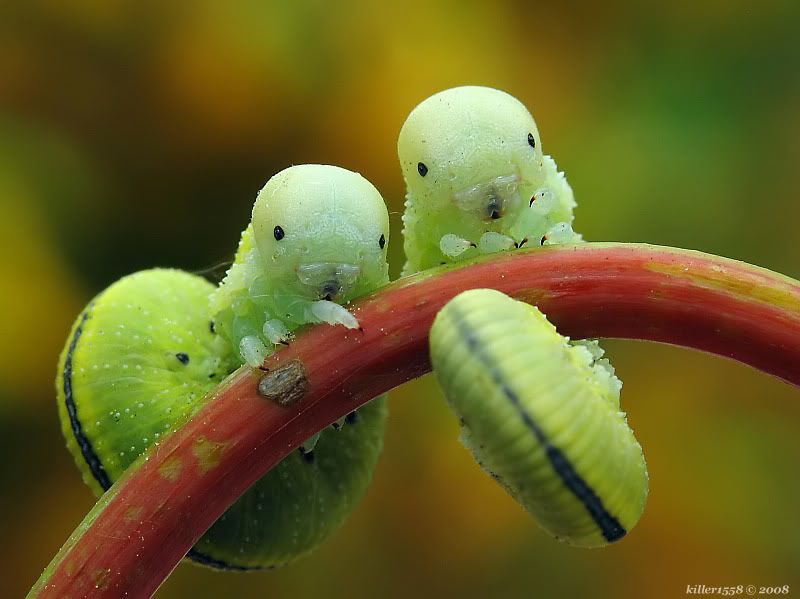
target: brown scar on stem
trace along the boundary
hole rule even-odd
[[[265,375],[260,380],[258,384],[258,393],[263,397],[284,407],[292,405],[303,397],[307,391],[309,382],[305,368],[301,361],[295,359]]]
[[[96,570],[93,574],[93,580],[95,589],[103,589],[107,587],[111,574],[111,570],[106,568]]]

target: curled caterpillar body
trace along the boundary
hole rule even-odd
[[[529,511],[543,528],[557,538],[575,546],[596,547],[621,539],[637,522],[645,506],[648,488],[648,477],[643,454],[619,406],[619,382],[595,345],[569,344],[535,307],[516,301],[494,290],[473,290],[462,293],[446,305],[436,317],[429,338],[433,368],[450,405],[462,422],[462,440],[483,468]]]
[[[97,296],[77,319],[62,354],[56,383],[60,416],[67,444],[87,483],[98,495],[110,486],[139,455],[191,416],[200,406],[206,393],[243,362],[256,366],[279,345],[290,342],[292,332],[302,324],[320,322],[357,327],[356,319],[342,304],[389,281],[385,252],[389,218],[379,193],[361,176],[335,167],[312,165],[288,169],[272,178],[258,196],[251,225],[244,231],[235,263],[218,290],[202,278],[175,270],[147,270],[121,279]],[[368,486],[382,446],[387,410],[384,396],[359,409],[357,415],[316,435],[262,478],[210,528],[188,555],[193,561],[219,569],[244,570],[269,568],[285,564],[311,551],[334,532],[355,507]],[[199,438],[198,451],[215,452],[213,445]],[[179,476],[180,463],[163,472],[164,477]]]
[[[230,346],[210,329],[207,305],[213,286],[202,278],[181,271],[157,269],[135,273],[116,282],[96,297],[76,320],[61,357],[56,384],[60,417],[67,444],[86,482],[98,496],[111,485],[140,454],[171,432],[200,407],[204,396],[239,364]],[[360,409],[358,424],[322,432],[312,455],[294,452],[244,494],[198,542],[189,555],[193,561],[216,568],[237,570],[260,569],[284,564],[313,549],[338,528],[366,490],[382,446],[386,409],[384,400],[376,400]],[[197,451],[214,452],[213,444],[198,438]],[[162,472],[166,478],[180,475],[180,463]]]
[[[202,278],[177,270],[155,269],[135,273],[119,280],[95,297],[76,320],[60,358],[56,384],[59,413],[68,448],[75,458],[85,481],[98,495],[107,489],[131,463],[153,443],[158,443],[197,408],[204,395],[235,368],[236,362],[228,348],[209,328],[207,297],[214,287]]]
[[[398,153],[407,190],[404,223],[405,274],[487,253],[511,249],[533,240],[544,244],[574,242],[582,240],[571,228],[575,203],[571,188],[551,157],[544,155],[536,125],[528,110],[516,99],[501,91],[485,87],[467,86],[442,91],[425,100],[412,111],[402,127],[398,141]]]

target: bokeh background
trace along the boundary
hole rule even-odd
[[[0,346],[0,596],[23,595],[93,502],[65,449],[58,426],[53,387],[56,360],[72,320],[93,295],[125,273],[153,266],[174,266],[218,277],[231,257],[257,191],[271,174],[295,162],[334,163],[361,172],[382,191],[392,211],[391,261],[395,276],[401,264],[400,216],[404,191],[394,147],[404,116],[422,99],[444,88],[467,83],[502,87],[528,104],[537,119],[545,148],[566,171],[579,201],[576,226],[589,240],[647,241],[720,253],[800,277],[800,167],[800,13],[795,2],[715,1],[646,8],[633,1],[539,8],[513,1],[449,2],[410,0],[394,7],[375,2],[177,2],[84,0],[68,3],[40,0],[0,3],[0,320],[3,342]],[[356,515],[316,554],[277,572],[225,576],[183,563],[158,593],[160,597],[381,597],[683,596],[687,585],[789,585],[800,593],[799,390],[723,359],[654,344],[613,341],[606,344],[624,382],[623,402],[646,453],[651,475],[651,497],[640,525],[620,545],[597,551],[574,550],[551,540],[471,462],[432,379],[423,379],[393,392],[391,426],[374,484]]]

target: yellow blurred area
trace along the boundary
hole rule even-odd
[[[151,266],[174,266],[219,277],[246,223],[256,192],[271,175],[290,164],[322,161],[359,171],[381,190],[392,214],[390,257],[395,276],[403,263],[400,227],[404,190],[396,155],[396,136],[408,112],[425,97],[447,87],[469,83],[496,86],[520,98],[535,114],[546,152],[565,170],[579,201],[575,226],[589,240],[647,241],[723,254],[799,277],[800,169],[800,11],[796,2],[678,2],[658,9],[623,0],[591,6],[570,2],[541,7],[518,1],[411,1],[396,5],[370,2],[190,2],[42,0],[0,4],[0,260],[4,280],[0,300],[0,436],[5,457],[1,466],[2,596],[22,596],[92,504],[60,436],[53,387],[56,360],[72,321],[86,301],[121,275]],[[390,429],[373,486],[352,519],[317,553],[281,570],[247,575],[221,574],[183,563],[159,592],[158,597],[684,597],[687,586],[788,585],[800,593],[799,391],[740,365],[682,349],[613,340],[605,344],[624,383],[622,403],[643,446],[652,478],[649,502],[640,524],[617,546],[590,552],[555,543],[479,469],[457,441],[457,427],[430,377],[392,392]]]

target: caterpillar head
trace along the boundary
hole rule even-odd
[[[382,197],[373,185],[359,174],[338,167],[325,165],[300,165],[285,169],[271,178],[260,192],[254,206],[252,220],[255,244],[265,270],[282,291],[313,300],[323,299],[342,303],[372,290],[377,283],[387,280],[386,246],[389,234],[388,213]]]
[[[538,130],[531,115],[522,103],[504,92],[486,87],[468,86],[442,91],[425,100],[412,111],[402,127],[398,142],[398,153],[407,188],[422,216],[449,222],[450,231],[474,240],[486,231],[503,231],[529,204],[529,199],[544,180],[543,156]]]

